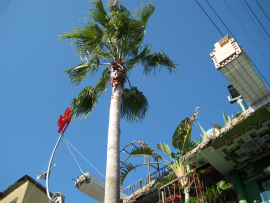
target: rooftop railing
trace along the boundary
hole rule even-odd
[[[167,175],[166,172],[167,174],[170,170],[170,167],[166,165],[153,173],[152,172],[149,179],[149,175],[146,177],[125,188],[120,191],[122,192],[128,196],[129,196],[134,193],[140,189],[144,186],[145,186],[152,181],[152,180],[157,179],[165,175]]]

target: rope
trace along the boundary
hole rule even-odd
[[[99,174],[105,178],[103,179],[106,179],[105,176],[102,175],[101,172],[100,172],[87,160],[75,147],[67,140],[68,143],[81,155],[93,168],[98,171]]]
[[[66,144],[72,155],[80,170],[83,175],[83,172],[78,163],[75,157],[69,147],[64,137],[63,138]]]

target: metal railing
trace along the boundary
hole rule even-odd
[[[167,175],[166,172],[167,174],[170,170],[170,167],[166,165],[166,166],[163,167],[150,175],[151,178],[149,178],[149,175],[146,177],[125,188],[120,191],[128,196],[132,194],[140,189],[144,186],[145,186],[152,181],[152,180],[157,179],[165,175]]]

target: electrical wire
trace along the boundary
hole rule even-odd
[[[11,0],[8,1],[8,2],[0,12],[1,14],[3,12],[6,7],[7,7]]]
[[[244,1],[255,17],[265,32],[268,36],[270,39],[270,37],[268,33],[265,29],[263,25],[262,25],[260,21],[255,14],[249,5],[246,1],[247,0],[244,0]]]
[[[216,25],[209,16],[198,2],[199,1],[195,0],[200,7],[202,9],[209,19],[220,33],[222,36],[223,37],[224,37],[223,33],[220,31]]]
[[[270,20],[263,9],[262,8],[260,4],[259,4],[257,0],[255,0],[261,9],[264,14],[270,23]]]
[[[269,61],[266,58],[257,45],[249,34],[240,21],[230,7],[226,1],[227,0],[224,0],[227,5],[238,21],[244,29],[248,35],[252,40],[255,45],[269,65],[270,65]],[[270,87],[269,83],[267,81],[263,75],[261,73],[253,61],[250,59],[251,62],[261,76],[268,85]],[[197,3],[208,17],[218,30],[221,34],[224,38],[224,36],[218,28],[214,23],[209,16],[201,6],[198,2],[199,1],[195,0]],[[210,4],[209,4],[207,0],[206,1],[211,8],[221,21],[223,24],[228,30],[232,35],[233,37],[233,35],[225,24],[217,14]],[[241,1],[239,0],[241,3],[243,5]],[[243,7],[245,8],[244,5]],[[265,40],[267,41],[266,38]],[[269,44],[268,41],[267,43]]]
[[[242,27],[250,38],[261,54],[269,65],[270,65],[269,61],[267,59],[257,45],[253,39],[247,31],[243,25],[233,11],[226,1],[227,0],[224,0],[228,7],[231,11]],[[254,67],[258,70],[254,63],[253,62]],[[261,76],[263,77],[262,74]],[[266,79],[265,81],[267,82]]]
[[[265,40],[268,44],[270,47],[270,45],[265,37],[255,22],[245,7],[241,1],[242,0],[239,0],[243,7],[246,11],[252,20],[259,31]]]
[[[207,0],[205,0],[212,10],[217,16],[219,19],[227,29],[230,33],[232,37],[236,40],[236,39],[232,33],[222,20],[213,8],[209,3]]]

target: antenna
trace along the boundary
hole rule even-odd
[[[42,171],[38,173],[40,174],[37,175],[37,179],[42,179],[46,180],[47,172],[44,173],[44,175]],[[56,165],[55,163],[50,169],[50,172]]]

